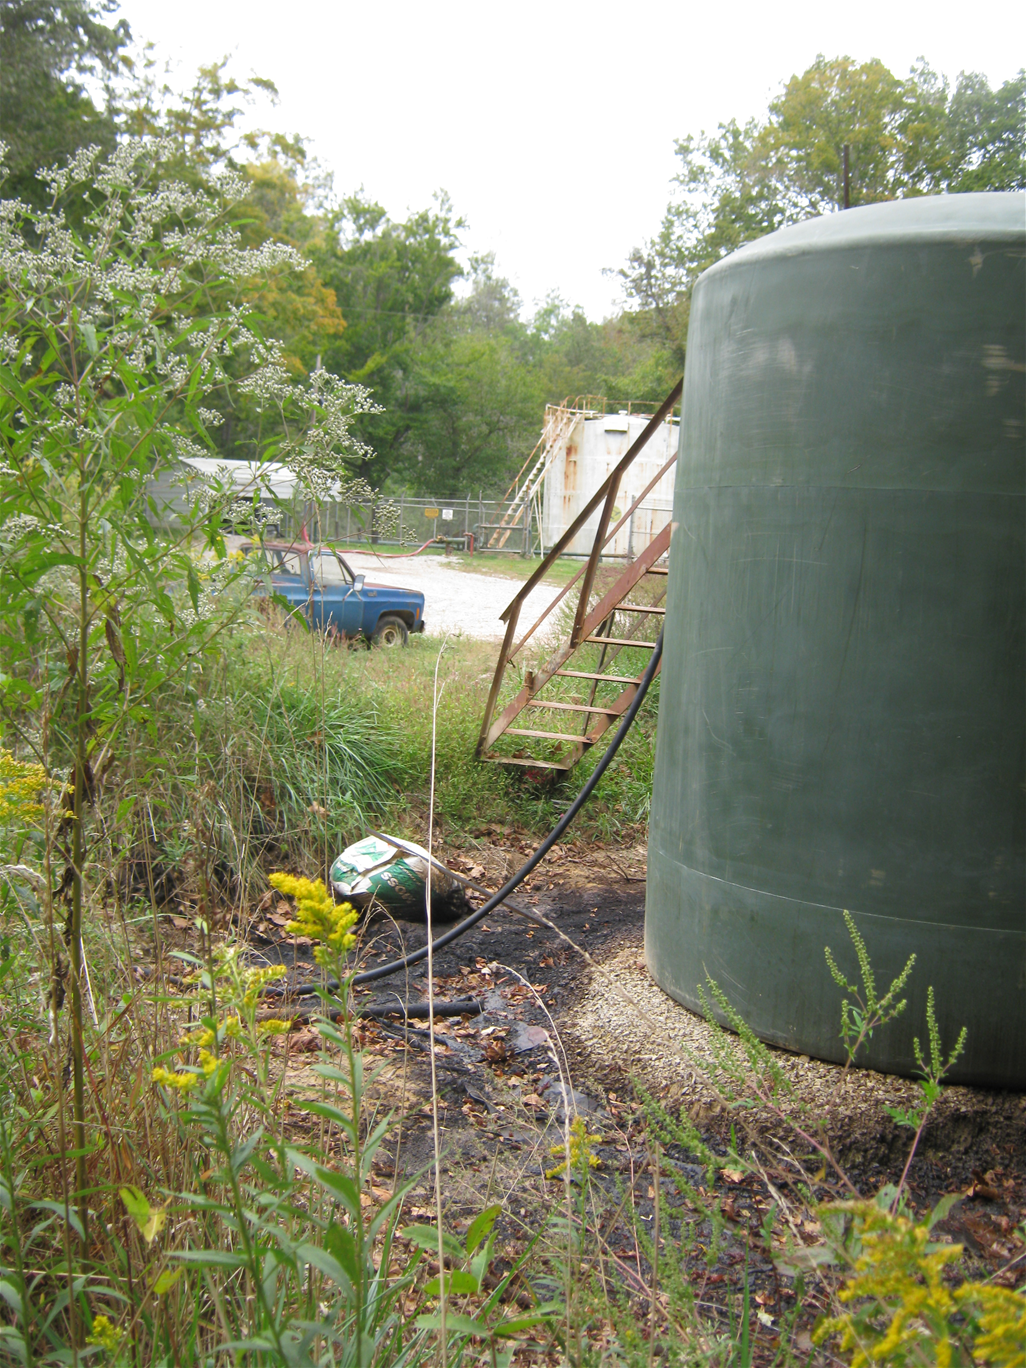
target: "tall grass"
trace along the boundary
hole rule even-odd
[[[333,856],[371,827],[383,826],[418,842],[426,838],[430,757],[431,685],[440,643],[415,636],[406,650],[346,649],[303,630],[283,631],[279,623],[256,621],[226,641],[221,659],[213,668],[167,683],[157,702],[154,717],[143,718],[127,733],[114,777],[99,800],[117,887],[153,895],[160,904],[177,895],[242,905],[260,896],[270,869],[285,867],[322,877]],[[600,744],[564,779],[539,783],[516,769],[476,761],[475,749],[497,647],[456,636],[444,653],[436,748],[435,819],[437,831],[455,839],[489,825],[514,827],[536,836],[547,831],[585,780],[605,746]],[[584,841],[637,835],[646,821],[654,758],[657,687],[623,746],[621,762],[609,770],[570,838]],[[566,699],[584,697],[574,681],[563,681]],[[643,652],[636,651],[624,668],[644,668]]]

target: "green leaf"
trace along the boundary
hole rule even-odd
[[[552,1324],[555,1318],[554,1313],[539,1313],[529,1314],[507,1320],[500,1321],[493,1326],[492,1333],[500,1337],[515,1335],[540,1324]]]
[[[962,1200],[962,1194],[957,1192],[944,1195],[933,1209],[928,1218],[928,1227],[931,1231],[937,1223],[945,1219],[955,1204]]]
[[[234,1269],[244,1268],[248,1265],[245,1256],[230,1253],[223,1250],[208,1249],[204,1250],[186,1250],[172,1251],[172,1257],[184,1263],[194,1263],[203,1266],[213,1266]]]
[[[315,1177],[323,1188],[334,1193],[341,1201],[351,1216],[356,1217],[360,1210],[360,1190],[354,1180],[348,1176],[318,1166],[315,1170]]]
[[[87,348],[91,356],[95,357],[98,353],[98,347],[96,331],[95,327],[91,324],[86,323],[81,325],[81,332]]]
[[[162,1208],[153,1208],[140,1188],[132,1186],[126,1186],[118,1190],[123,1204],[147,1244],[151,1244],[163,1228],[167,1218],[166,1210]]]
[[[433,1227],[424,1225],[416,1225],[403,1228],[402,1236],[428,1253],[437,1256],[439,1245],[438,1231]],[[445,1254],[461,1262],[465,1253],[455,1238],[450,1234],[443,1232],[442,1241]]]
[[[444,1274],[445,1295],[475,1295],[479,1293],[480,1287],[478,1280],[472,1275],[462,1270],[453,1270]],[[424,1287],[424,1294],[431,1296],[441,1296],[441,1277],[434,1277]]]
[[[467,1255],[472,1254],[477,1247],[486,1239],[501,1212],[501,1207],[496,1204],[485,1209],[473,1221],[467,1233],[465,1245]]]
[[[164,1269],[158,1276],[152,1284],[151,1290],[158,1296],[164,1295],[174,1287],[184,1275],[184,1268],[179,1266],[176,1270]]]
[[[199,597],[201,590],[201,584],[198,575],[191,561],[187,565],[187,587],[194,611],[199,612]]]
[[[489,1327],[484,1323],[474,1318],[447,1310],[445,1318],[445,1328],[450,1331],[486,1338],[490,1335]],[[442,1321],[439,1313],[417,1315],[415,1323],[420,1327],[427,1329],[442,1329]]]

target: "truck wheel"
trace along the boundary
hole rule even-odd
[[[408,645],[408,630],[404,622],[397,617],[387,615],[380,618],[372,638],[374,645],[387,647]]]

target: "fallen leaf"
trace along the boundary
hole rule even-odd
[[[721,1172],[726,1181],[733,1184],[738,1184],[744,1181],[745,1175],[741,1170],[723,1168]]]

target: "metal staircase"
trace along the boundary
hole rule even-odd
[[[507,491],[504,500],[513,495],[513,501],[487,543],[490,549],[502,549],[516,526],[526,524],[528,511],[533,505],[535,526],[540,530],[543,525],[540,502],[542,486],[552,462],[568,442],[577,423],[589,417],[600,416],[600,410],[588,406],[592,396],[579,396],[572,405],[569,398],[558,405],[547,405],[541,438]]]
[[[633,444],[502,614],[507,627],[488,698],[477,749],[479,759],[539,771],[569,771],[629,707],[665,614],[666,563],[672,529],[669,522],[603,592],[595,588],[602,552],[676,460],[675,452],[614,525],[610,527],[622,476],[679,401],[683,384],[679,381]],[[516,635],[522,604],[599,507],[601,511],[591,552],[585,564],[518,641]],[[571,629],[540,670],[521,667],[515,661],[530,640],[578,584],[580,589]],[[510,692],[509,675],[517,670],[520,686],[498,711],[500,696]],[[538,725],[512,725],[519,719]]]

